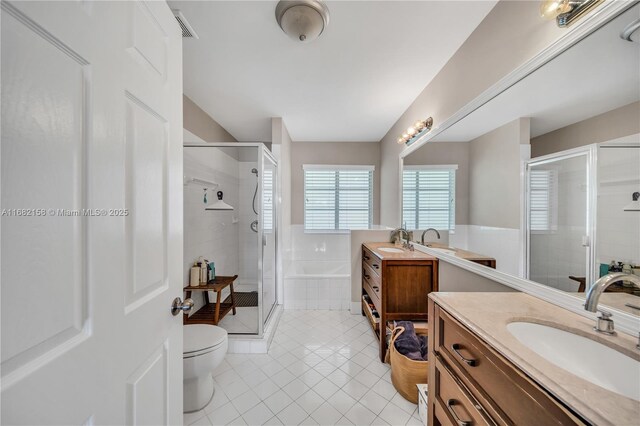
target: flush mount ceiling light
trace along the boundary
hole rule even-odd
[[[282,0],[277,4],[275,13],[278,24],[285,33],[294,40],[302,42],[309,42],[318,38],[329,23],[329,11],[326,5],[320,1],[314,0],[296,0],[292,1]]]
[[[540,11],[541,17],[551,20],[551,19],[555,19],[559,27],[567,27],[572,23],[581,17],[594,7],[603,2],[603,0],[545,0],[541,2]]]

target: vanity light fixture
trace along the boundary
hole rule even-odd
[[[414,125],[410,127],[398,138],[397,143],[400,144],[409,144],[413,142],[425,133],[431,130],[433,123],[432,117],[430,117],[425,120],[418,120]]]
[[[634,192],[632,195],[632,202],[628,204],[628,205],[624,207],[624,211],[640,211],[640,192]]]
[[[325,4],[321,1],[315,0],[281,0],[276,7],[275,13],[278,24],[283,31],[291,38],[297,41],[305,43],[312,41],[319,37],[329,23],[329,10]]]
[[[555,19],[558,26],[562,28],[567,27],[603,1],[604,0],[542,0],[540,7],[540,13],[541,17],[550,20]]]

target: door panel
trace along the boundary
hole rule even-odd
[[[90,113],[84,93],[90,89],[90,77],[87,72],[88,62],[69,47],[7,4],[2,21],[2,123],[3,135],[2,158],[2,208],[45,206],[68,213],[87,207],[83,183],[86,178],[83,166],[87,138],[84,132]],[[57,217],[47,211],[31,216],[2,216],[2,282],[13,284],[2,288],[2,361],[3,375],[39,357],[45,356],[81,333],[88,310],[86,303],[86,239],[85,218],[77,216]],[[12,326],[12,319],[23,317],[25,306],[29,306],[30,319],[21,329]],[[61,284],[55,287],[43,285],[52,280]],[[56,110],[49,115],[47,109]],[[35,95],[40,102],[33,101]]]
[[[44,209],[45,215],[2,217],[2,424],[178,424],[182,422],[182,318],[169,313],[172,299],[182,294],[182,85],[181,32],[165,2],[2,2],[2,209]]]

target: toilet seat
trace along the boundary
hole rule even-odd
[[[183,353],[183,358],[190,358],[206,354],[215,350],[224,345],[227,339],[227,331],[220,327],[211,325],[198,324],[184,326]]]

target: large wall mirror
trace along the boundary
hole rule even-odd
[[[633,203],[633,194],[640,189],[640,30],[629,41],[620,37],[623,30],[640,17],[640,4],[635,4],[453,125],[436,134],[418,148],[402,155],[402,222],[413,234],[413,239],[443,254],[457,257],[522,279],[526,279],[581,299],[595,280],[612,269],[640,274],[640,201]],[[620,281],[602,296],[601,303],[630,314],[640,315],[640,290]]]

